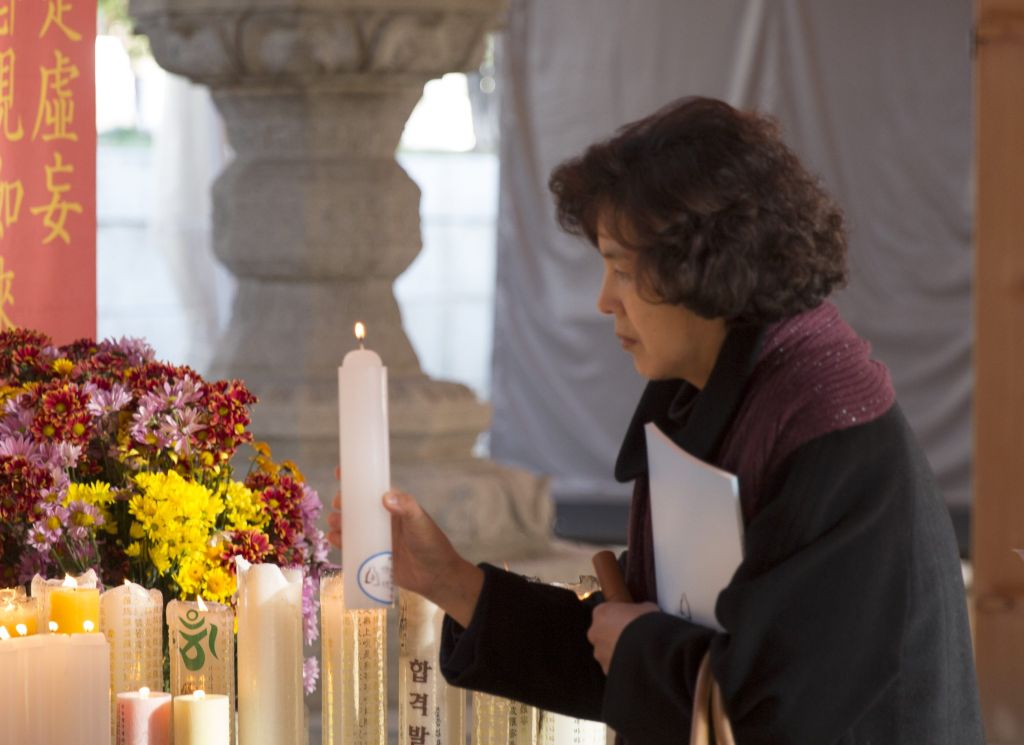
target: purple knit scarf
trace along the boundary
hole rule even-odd
[[[712,459],[714,464],[738,475],[745,522],[749,522],[757,512],[787,456],[802,445],[822,435],[872,421],[888,411],[895,399],[888,371],[882,363],[869,359],[870,347],[841,318],[835,306],[827,302],[814,309],[765,328],[760,351],[737,414],[727,428],[720,447]],[[647,475],[638,478],[634,489],[628,538],[629,554],[626,579],[636,600],[655,600],[656,588]]]

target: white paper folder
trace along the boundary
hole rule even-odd
[[[678,446],[653,423],[645,425],[648,463],[655,566],[659,607],[666,612],[681,616],[701,625],[724,632],[713,612],[719,594],[728,584],[742,560],[742,539],[743,527],[737,477],[694,457]]]

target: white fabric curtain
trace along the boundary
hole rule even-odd
[[[925,447],[949,502],[965,504],[970,492],[971,299],[970,200],[970,2],[771,0],[649,0],[627,3],[616,0],[512,0],[500,61],[502,136],[491,452],[495,458],[554,475],[555,496],[563,500],[623,500],[627,491],[611,479],[614,457],[643,383],[612,335],[612,325],[594,307],[602,266],[592,250],[557,229],[545,181],[554,166],[598,138],[680,96],[702,94],[771,113],[781,121],[786,139],[843,205],[849,221],[851,282],[836,299],[848,321],[873,344],[875,356],[890,366],[901,403]]]

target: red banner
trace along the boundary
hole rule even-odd
[[[50,334],[58,345],[84,336],[96,336],[96,153],[94,59],[97,0],[0,0],[0,328],[15,326],[35,328]]]

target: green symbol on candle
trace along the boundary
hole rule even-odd
[[[218,658],[216,650],[216,642],[218,629],[216,625],[206,627],[206,620],[196,609],[190,609],[180,621],[187,630],[196,633],[188,633],[184,630],[179,631],[184,644],[180,648],[179,653],[186,668],[190,671],[195,672],[202,668],[205,663],[206,652],[202,646],[203,640],[208,638],[207,647],[214,658]]]

